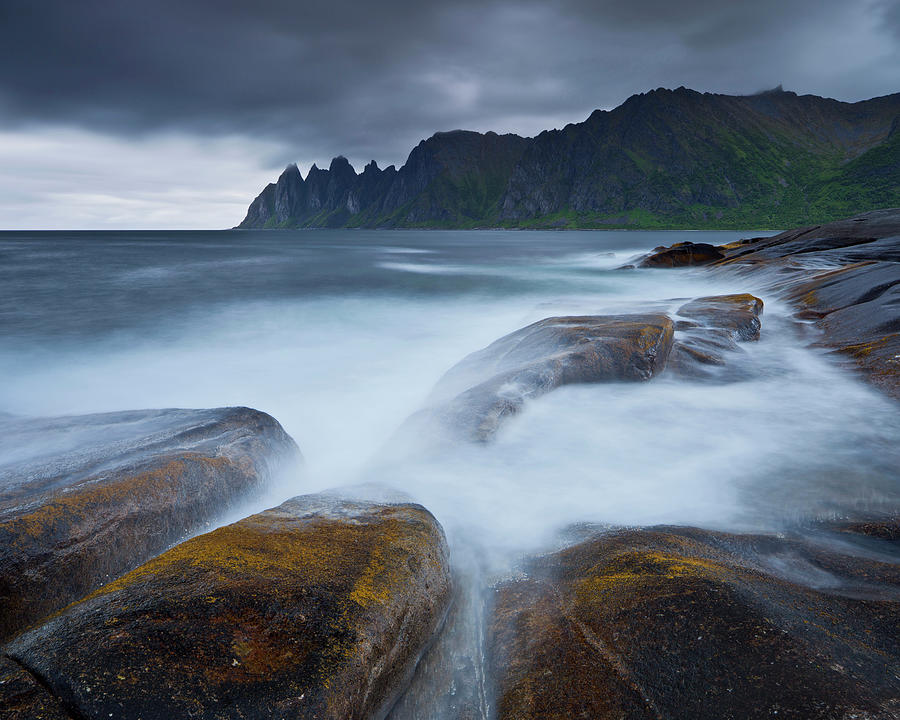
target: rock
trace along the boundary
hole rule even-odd
[[[242,407],[214,410],[156,410],[41,419],[8,418],[0,420],[4,459],[0,468],[0,640],[6,639],[43,617],[84,596],[115,577],[145,561],[222,514],[233,503],[262,488],[282,462],[294,461],[300,456],[295,444],[271,416]]]
[[[730,718],[896,718],[900,708],[900,577],[896,563],[866,555],[841,554],[832,547],[770,536],[740,536],[681,527],[611,532],[562,551],[530,561],[523,578],[498,585],[488,632],[488,660],[497,682],[496,718],[679,718],[695,720]]]
[[[547,318],[508,335],[464,359],[441,379],[431,396],[431,407],[413,416],[407,423],[406,431],[422,423],[432,430],[449,430],[451,434],[482,442],[491,438],[505,418],[518,412],[527,400],[539,397],[563,385],[619,381],[646,381],[663,370],[672,345],[674,326],[670,318],[660,314],[640,315],[561,317]]]
[[[637,266],[643,268],[667,268],[705,265],[725,258],[724,253],[715,246],[705,243],[684,242],[675,244],[668,248],[657,249],[639,261]]]
[[[417,662],[443,621],[451,595],[447,545],[438,522],[420,505],[349,502],[326,494],[298,497],[278,507],[187,541],[104,587],[40,627],[20,636],[6,648],[6,654],[43,680],[52,693],[81,717],[165,720],[172,718],[309,718],[343,720],[384,717],[409,679]]]
[[[897,241],[884,242],[889,239],[900,240],[900,208],[871,211],[851,218],[820,225],[792,229],[771,237],[748,240],[737,246],[727,246],[725,263],[738,261],[756,263],[780,258],[815,255],[819,257],[826,257],[834,262],[855,262],[863,260],[900,260]]]
[[[842,532],[851,533],[881,540],[896,542],[900,541],[900,515],[888,516],[890,517],[875,518],[853,521],[838,525],[836,529]]]
[[[797,283],[792,283],[786,295],[787,299],[800,306],[803,317],[819,319],[835,311],[876,299],[894,286],[900,284],[900,263],[888,262],[865,261],[846,265],[838,269],[819,272]]]
[[[747,293],[730,295],[701,297],[686,304],[676,312],[680,316],[702,322],[707,328],[727,330],[735,341],[754,341],[759,339],[761,324],[759,317],[763,309],[763,302],[757,297]]]
[[[0,658],[0,717],[4,720],[73,720],[70,716],[53,696],[40,683],[33,675],[9,658]]]
[[[900,398],[900,262],[870,261],[850,264],[838,269],[814,274],[811,279],[791,285],[786,297],[801,309],[798,314],[802,317],[815,320],[822,333],[818,344],[834,349],[851,358],[871,382],[895,397]]]
[[[900,398],[900,208],[873,211],[824,225],[793,229],[769,238],[757,238],[719,248],[727,254],[717,265],[742,266],[769,273],[770,287],[797,307],[799,318],[814,320],[821,332],[816,344],[830,348],[852,359],[867,380],[895,398]]]
[[[761,324],[760,317],[763,309],[763,301],[751,294],[734,294],[736,295],[702,297],[685,304],[677,311],[677,315],[688,320],[680,320],[676,327],[678,331],[669,361],[669,371],[682,377],[712,379],[735,379],[740,376],[733,367],[724,372],[720,368],[726,367],[728,354],[739,350],[738,342],[759,340]]]

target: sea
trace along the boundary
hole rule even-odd
[[[652,247],[686,240],[719,244],[760,232],[284,230],[280,231],[2,232],[0,245],[0,412],[34,416],[67,415],[143,408],[249,406],[272,414],[296,440],[304,457],[303,466],[286,471],[262,498],[255,498],[222,522],[302,494],[335,489],[422,502],[443,524],[452,545],[463,537],[500,562],[553,546],[575,526],[692,525],[716,529],[773,532],[899,506],[900,418],[895,406],[815,342],[815,332],[772,292],[772,276],[705,269],[651,270],[619,269]],[[687,298],[748,291],[765,300],[761,338],[728,359],[739,374],[690,381],[663,374],[648,382],[568,386],[531,402],[488,443],[386,458],[383,452],[406,417],[422,408],[433,386],[453,364],[506,334],[545,317],[676,310]],[[0,453],[12,451],[10,438],[0,441]]]

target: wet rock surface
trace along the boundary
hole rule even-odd
[[[9,658],[0,657],[0,717],[4,720],[73,720],[57,700],[31,673]]]
[[[897,244],[892,240],[900,237],[900,208],[873,211],[827,224],[795,228],[768,238],[753,238],[734,247],[720,248],[725,250],[725,263],[768,260],[814,253],[835,261],[854,262],[862,260],[899,260]]]
[[[718,247],[723,257],[712,265],[740,270],[771,270],[776,276],[769,284],[772,290],[794,304],[801,319],[813,321],[820,332],[815,342],[840,353],[854,363],[869,381],[893,397],[900,398],[900,209],[884,209],[827,224],[793,229],[768,238],[752,238]],[[699,347],[690,351],[699,363],[715,364]],[[683,349],[675,347],[673,365],[687,359]]]
[[[678,330],[669,361],[668,371],[681,377],[726,380],[740,377],[734,367],[724,371],[729,354],[740,350],[738,343],[759,340],[761,324],[760,317],[763,311],[763,300],[749,294],[701,297],[685,304],[677,310],[676,316],[688,319],[675,326]]]
[[[490,715],[490,701],[484,664],[484,637],[485,599],[488,589],[477,555],[485,553],[484,548],[462,546],[458,544],[454,547],[454,586],[452,606],[438,638],[422,659],[417,667],[411,683],[389,714],[388,720],[486,720]]]
[[[496,681],[497,718],[770,718],[895,718],[900,710],[900,578],[893,556],[855,549],[852,545],[765,536],[744,536],[685,528],[614,531],[528,563],[521,578],[498,585],[488,626],[488,662]]]
[[[815,273],[811,279],[791,286],[788,296],[800,310],[799,317],[813,319],[821,331],[820,344],[834,349],[853,360],[871,382],[895,397],[900,398],[900,262],[869,261],[849,265],[837,270]],[[900,236],[896,244],[900,248]]]
[[[658,248],[637,262],[637,267],[646,268],[664,268],[706,265],[724,258],[725,254],[716,246],[705,243],[684,242],[675,244],[670,247],[664,247]]]
[[[78,599],[163,550],[224,512],[233,502],[261,489],[282,462],[294,462],[300,457],[296,445],[272,417],[244,407],[209,410],[153,410],[53,418],[0,418],[4,459],[0,468],[0,640],[6,639],[50,613]]]
[[[759,339],[761,326],[760,317],[763,310],[763,300],[750,294],[735,294],[729,295],[700,297],[678,308],[677,315],[691,319],[697,320],[714,329],[727,331],[735,341],[750,341]]]
[[[407,424],[423,426],[430,432],[450,431],[452,435],[484,442],[491,438],[505,418],[520,411],[526,400],[539,397],[565,384],[649,380],[664,369],[673,342],[674,323],[663,314],[632,315],[561,317],[547,318],[508,335],[464,359],[441,379],[431,396],[431,407],[413,416]]]
[[[754,240],[728,253],[725,263],[763,264],[789,260],[802,266],[777,284],[776,288],[798,307],[800,317],[814,320],[821,333],[819,344],[836,350],[853,361],[870,381],[893,397],[900,398],[900,209],[876,211],[822,226],[792,230],[772,238]]]
[[[212,718],[282,717],[351,719],[383,718],[407,683],[416,663],[444,619],[451,593],[446,543],[439,524],[423,507],[409,504],[390,505],[352,502],[327,495],[297,497],[277,507],[185,542],[94,593],[39,628],[22,635],[5,648],[7,654],[41,681],[67,707],[77,709],[78,717],[164,719],[179,717]]]

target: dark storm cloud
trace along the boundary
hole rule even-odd
[[[592,108],[615,106],[630,94],[661,86],[686,86],[721,92],[750,92],[781,83],[792,89],[854,100],[898,90],[898,3],[894,0],[761,0],[739,3],[716,0],[558,0],[554,2],[487,0],[350,2],[346,1],[230,0],[4,0],[0,6],[0,122],[7,127],[28,127],[36,123],[63,123],[126,136],[172,129],[206,136],[234,134],[276,140],[288,148],[292,159],[322,159],[342,151],[353,159],[402,160],[412,143],[436,130],[463,127],[533,132],[547,125],[582,119]]]

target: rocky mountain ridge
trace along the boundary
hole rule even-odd
[[[340,155],[325,170],[313,165],[306,177],[292,164],[254,200],[239,228],[354,227],[437,228],[511,227],[564,228],[591,227],[704,228],[792,226],[799,221],[824,222],[858,211],[900,205],[900,93],[853,103],[777,90],[750,96],[730,96],[681,89],[657,90],[634,96],[612,111],[596,110],[584,122],[541,133],[534,138],[457,130],[438,133],[417,144],[402,167],[381,168],[372,160],[360,174]]]

